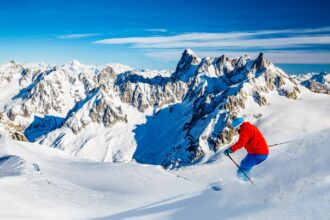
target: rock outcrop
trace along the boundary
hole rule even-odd
[[[22,141],[27,141],[22,128],[14,122],[9,119],[4,113],[0,112],[0,131],[6,134],[10,137],[15,140]]]

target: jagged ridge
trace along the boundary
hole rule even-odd
[[[161,164],[166,167],[185,165],[207,159],[219,149],[232,141],[234,133],[229,125],[233,117],[243,114],[246,105],[252,102],[259,106],[267,105],[268,101],[267,95],[273,93],[287,98],[296,99],[299,94],[298,84],[281,70],[265,59],[262,53],[254,60],[246,56],[231,59],[223,55],[217,58],[199,58],[192,51],[187,49],[183,53],[175,71],[170,75],[144,76],[148,71],[141,71],[108,65],[104,67],[87,66],[76,61],[71,62],[61,67],[44,65],[40,68],[11,63],[0,74],[3,84],[16,80],[20,82],[20,92],[12,98],[16,101],[6,107],[6,114],[28,131],[34,131],[28,128],[42,128],[45,132],[32,138],[37,141],[48,146],[61,148],[79,156],[102,161],[129,161],[133,159],[145,163]],[[15,78],[7,75],[15,75]]]

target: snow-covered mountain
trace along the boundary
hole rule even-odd
[[[77,61],[72,61],[62,66],[52,66],[44,64],[23,65],[12,62],[0,67],[1,88],[9,88],[10,94],[4,98],[2,106],[9,118],[23,128],[28,139],[52,147],[56,147],[81,157],[102,161],[115,161],[119,162],[135,160],[143,163],[160,164],[166,167],[185,165],[210,159],[220,148],[233,141],[234,135],[230,125],[232,118],[244,114],[244,109],[254,106],[256,110],[252,115],[244,115],[253,119],[260,117],[259,108],[270,103],[268,97],[275,94],[286,99],[298,99],[300,92],[298,84],[281,70],[265,59],[262,53],[254,60],[246,56],[230,59],[224,55],[216,58],[206,57],[202,59],[196,56],[193,51],[187,49],[183,53],[175,71],[171,75],[168,71],[164,71],[136,70],[120,64],[101,66],[84,65]]]
[[[295,78],[304,86],[309,89],[313,92],[319,93],[330,94],[330,73],[325,72],[322,72],[318,73],[310,73],[297,75],[293,76]]]
[[[290,77],[260,54],[255,60],[245,56],[230,59],[226,56],[199,58],[190,50],[185,50],[174,72],[163,71],[137,70],[118,64],[100,66],[84,65],[75,60],[59,67],[45,64],[19,64],[14,61],[0,66],[0,92],[0,219],[211,219],[327,219],[329,215],[330,183],[329,169],[330,95],[310,91],[302,82],[311,79],[326,85],[327,74],[321,74],[321,79],[308,75]],[[219,150],[231,144],[237,137],[230,127],[231,119],[237,115],[242,116],[253,123],[261,130],[269,144],[273,144],[296,139],[286,145],[271,147],[268,159],[252,171],[251,176],[256,185],[245,183],[236,178],[236,166]],[[247,154],[243,149],[231,155],[237,163]],[[215,191],[210,187],[215,183],[220,185],[221,191]],[[11,140],[12,138],[24,141],[24,134],[33,143]],[[166,170],[158,164],[168,168],[180,167]],[[106,163],[102,162],[126,162],[122,163]]]
[[[324,94],[316,94],[302,87],[298,101],[273,94],[267,98],[270,104],[258,108],[263,115],[255,122],[270,144],[300,138],[299,141],[270,148],[269,158],[259,166],[253,169],[251,174],[255,185],[240,181],[236,176],[236,166],[221,152],[217,152],[209,162],[183,167],[167,172],[160,166],[145,165],[133,162],[127,163],[104,163],[81,159],[59,150],[34,143],[13,141],[0,134],[0,219],[9,219],[132,219],[137,220],[190,219],[194,220],[205,219],[213,220],[224,219],[286,219],[327,219],[329,215],[330,183],[329,143],[330,121],[328,114],[330,110],[329,96]],[[231,156],[238,162],[247,154],[243,149]],[[221,191],[213,191],[211,186],[221,178]],[[245,109],[246,113],[255,112],[255,106]]]

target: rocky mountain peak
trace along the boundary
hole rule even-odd
[[[226,55],[221,55],[219,59],[218,60],[220,65],[224,65],[229,59]]]
[[[112,67],[110,66],[106,66],[105,68],[101,70],[99,74],[96,76],[96,80],[99,85],[103,85],[110,82],[111,81],[113,82],[116,78],[116,74]]]
[[[9,63],[15,66],[17,65],[17,62],[15,60],[11,60]]]
[[[256,69],[260,70],[258,69],[265,69],[267,66],[267,62],[264,57],[264,54],[261,52],[260,52],[257,58],[254,62],[254,64],[256,68]]]
[[[79,63],[81,62],[77,60],[73,60],[71,61],[66,65],[73,66],[80,66],[83,64]]]
[[[184,77],[185,74],[192,74],[192,73],[194,70],[194,68],[192,68],[200,63],[200,58],[196,56],[196,55],[193,51],[189,49],[185,49],[183,53],[182,54],[181,58],[177,65],[175,72],[173,73],[173,77],[177,79]]]
[[[183,55],[186,56],[191,55],[189,56],[197,57],[195,53],[190,49],[189,50],[188,48],[184,50]]]

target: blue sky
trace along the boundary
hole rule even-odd
[[[262,50],[268,59],[279,64],[286,70],[290,72],[319,71],[323,70],[330,71],[330,2],[325,0],[301,1],[290,0],[264,1],[251,0],[247,1],[228,1],[216,0],[200,1],[194,0],[184,1],[176,0],[159,1],[143,0],[138,1],[128,0],[124,1],[98,0],[73,1],[55,0],[12,0],[8,1],[0,0],[0,64],[13,59],[23,63],[43,61],[54,64],[63,64],[73,59],[77,59],[84,63],[93,64],[122,63],[130,65],[136,68],[169,69],[174,69],[184,48],[191,48],[200,56],[219,56],[224,53],[231,57],[247,54],[254,58]]]

